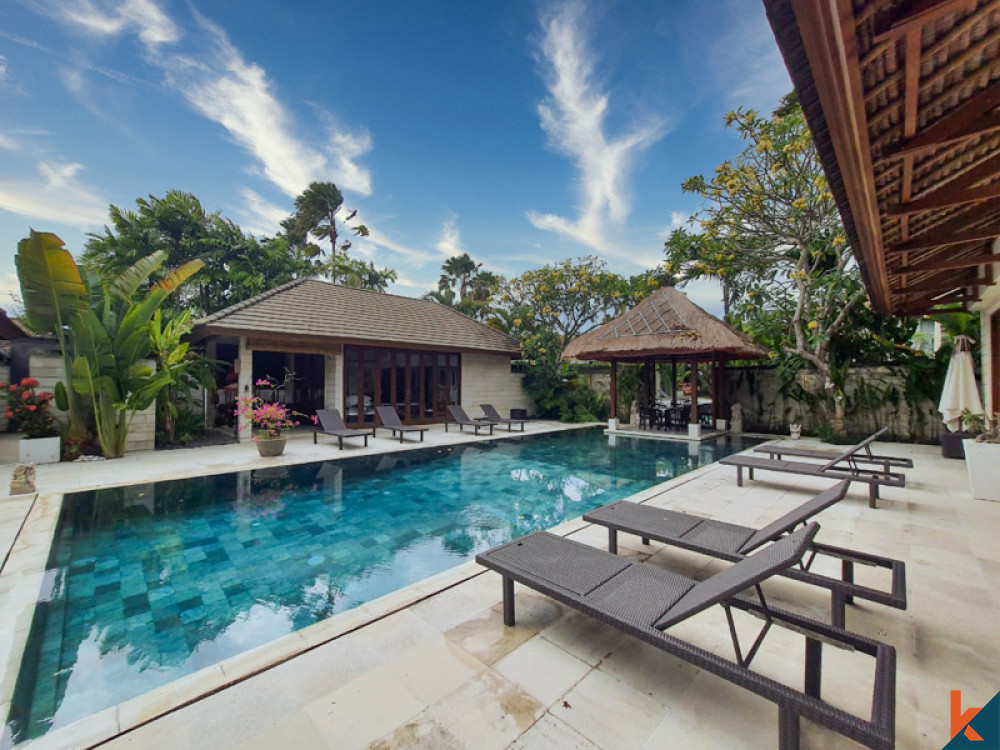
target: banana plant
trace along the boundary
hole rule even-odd
[[[89,398],[93,408],[98,441],[104,457],[113,458],[123,455],[130,427],[136,413],[150,407],[161,390],[171,382],[170,371],[155,371],[149,360],[152,350],[149,326],[159,308],[170,294],[204,266],[201,260],[188,262],[154,284],[143,298],[135,299],[143,285],[166,259],[166,253],[159,251],[138,261],[112,282],[103,286],[103,291],[87,309],[73,318],[72,333],[75,355],[72,365],[72,385],[74,393]]]
[[[158,427],[162,430],[167,443],[173,444],[177,438],[176,425],[179,413],[178,405],[190,400],[190,390],[199,387],[209,390],[215,387],[214,369],[221,364],[190,351],[188,342],[183,340],[191,333],[194,324],[190,310],[185,310],[174,317],[164,321],[161,309],[157,309],[149,326],[149,335],[158,372],[167,372],[170,376],[170,383],[160,391],[156,401]]]
[[[89,307],[89,291],[73,258],[61,239],[53,233],[31,231],[30,236],[19,241],[15,261],[28,325],[37,333],[55,335],[58,341],[63,362],[66,383],[71,382],[71,349],[67,340],[67,335],[71,321]],[[69,413],[71,436],[80,437],[86,433],[86,412],[82,403],[70,389],[65,389],[60,382],[57,386],[58,406]]]

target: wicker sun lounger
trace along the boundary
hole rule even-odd
[[[478,435],[481,428],[489,427],[489,434],[493,435],[494,422],[485,419],[479,420],[475,420],[470,418],[461,406],[457,405],[448,405],[447,408],[452,420],[445,422],[445,428],[447,433],[450,424],[456,424],[460,427],[460,431],[464,431],[465,426],[473,427],[476,435]]]
[[[424,438],[424,433],[428,431],[428,428],[410,425],[405,425],[401,422],[397,413],[391,406],[384,405],[375,407],[376,412],[381,424],[375,425],[375,429],[380,428],[391,430],[394,438],[398,432],[400,444],[402,443],[405,434],[412,432],[419,432],[421,443]]]
[[[839,628],[769,607],[759,583],[799,562],[819,527],[812,523],[700,583],[649,564],[630,561],[574,541],[540,531],[476,556],[479,563],[503,576],[503,617],[506,626],[514,626],[514,585],[516,581],[746,689],[778,704],[779,750],[799,749],[800,719],[804,718],[877,750],[895,748],[895,648]],[[821,700],[822,647],[826,644],[873,656],[875,663],[870,717],[863,718]],[[749,668],[772,623],[805,635],[804,682],[794,688]],[[727,658],[669,634],[669,628],[717,604],[722,605],[729,623],[735,658]],[[733,608],[762,617],[765,623],[753,645],[744,653],[732,616]],[[743,599],[736,594],[752,587],[759,600]]]
[[[617,533],[622,532],[640,536],[645,545],[651,540],[737,563],[762,546],[792,532],[794,528],[842,499],[847,491],[849,482],[845,480],[808,501],[761,529],[740,526],[644,504],[621,501],[604,506],[584,515],[583,520],[609,528],[609,552],[617,553]],[[780,575],[830,590],[831,600],[831,623],[838,627],[845,627],[846,607],[855,597],[900,609],[906,609],[905,562],[847,549],[811,542],[808,548],[809,555],[803,566],[785,569]],[[890,570],[891,578],[888,592],[854,583],[855,564]],[[810,571],[814,562],[819,555],[841,560],[841,579]]]
[[[484,414],[486,419],[495,423],[506,425],[509,432],[513,432],[512,427],[515,423],[520,425],[520,431],[524,432],[525,428],[526,420],[509,418],[503,418],[497,411],[493,405],[489,404],[481,404],[480,407]]]
[[[826,461],[839,457],[843,454],[835,450],[811,449],[787,446],[776,442],[754,447],[753,451],[757,453],[766,453],[771,459],[780,459],[785,456],[814,459]],[[890,467],[905,468],[913,468],[913,460],[908,458],[874,454],[871,449],[871,443],[886,432],[888,428],[883,428],[857,446],[860,450],[854,454],[854,460],[860,463],[873,464],[880,464],[886,473],[890,471]]]
[[[316,412],[320,426],[314,430],[314,444],[318,442],[318,436],[325,435],[336,437],[338,441],[339,449],[343,450],[345,438],[363,438],[365,448],[368,444],[368,436],[375,433],[374,428],[358,429],[347,428],[338,410],[334,409],[323,409]]]
[[[742,454],[737,454],[721,458],[719,463],[737,467],[737,485],[742,486],[744,469],[748,469],[749,479],[754,480],[754,470],[762,470],[828,478],[836,480],[848,479],[852,481],[867,483],[869,487],[869,506],[876,509],[880,487],[905,487],[905,476],[900,473],[858,466],[857,454],[862,451],[882,433],[876,433],[860,443],[835,456],[823,464],[811,463],[803,461],[778,460]]]

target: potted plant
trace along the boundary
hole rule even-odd
[[[974,414],[968,409],[964,409],[958,420],[959,429],[955,432],[951,432],[946,424],[942,426],[940,434],[941,453],[944,458],[965,459],[964,446],[964,441],[974,439],[981,433],[981,427],[974,429],[970,426],[970,420],[982,422],[982,414]]]
[[[286,443],[285,432],[301,423],[297,418],[311,419],[315,425],[318,419],[291,410],[287,405],[265,400],[257,395],[238,399],[235,415],[244,417],[251,428],[257,428],[253,438],[262,457],[274,457],[282,454]],[[275,382],[270,377],[256,381],[257,387],[274,388]]]
[[[801,423],[797,416],[799,415],[793,413],[789,425],[789,430],[790,438],[794,440],[800,439],[801,435]]]
[[[58,425],[50,411],[50,404],[55,395],[50,392],[35,392],[40,383],[35,379],[28,377],[21,379],[19,383],[0,384],[7,401],[6,417],[16,423],[17,430],[24,435],[19,445],[19,462],[24,463],[55,463],[60,461],[60,450],[61,444]]]
[[[972,496],[977,499],[1000,501],[1000,421],[1000,414],[994,414],[991,419],[984,416],[972,414],[967,410],[962,416],[965,429],[979,434],[975,439],[965,439],[963,443]]]

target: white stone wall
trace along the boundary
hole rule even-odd
[[[343,416],[344,411],[343,406],[343,346],[337,345],[331,353],[324,355],[325,368],[324,377],[324,406],[328,409],[338,409]]]
[[[251,381],[253,373],[253,350],[248,346],[246,337],[240,337],[239,341],[238,356],[239,369],[237,398],[252,396],[253,390]],[[247,419],[241,415],[238,419],[238,438],[241,443],[252,439],[251,430]]]
[[[492,404],[502,416],[507,417],[512,408],[526,409],[530,417],[534,412],[534,403],[522,387],[523,374],[511,372],[510,357],[502,355],[462,353],[461,404],[471,418],[481,416],[479,405],[485,403]]]
[[[136,413],[133,419],[126,444],[126,452],[153,450],[155,446],[155,403],[144,411]],[[46,355],[32,354],[29,359],[29,375],[39,381],[39,390],[54,391],[56,383],[64,380],[65,372],[61,358]],[[68,422],[68,414],[55,408],[53,403],[52,411],[63,424]],[[146,363],[154,367],[152,361]]]

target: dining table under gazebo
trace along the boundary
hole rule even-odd
[[[766,351],[745,335],[699,307],[677,288],[668,286],[658,290],[627,312],[573,340],[564,351],[564,358],[582,361],[606,361],[610,363],[611,429],[617,429],[618,363],[646,364],[643,391],[646,408],[657,403],[653,373],[655,365],[666,363],[672,364],[672,383],[668,408],[677,410],[677,365],[686,363],[691,366],[690,401],[686,408],[689,437],[700,438],[698,365],[707,363],[711,365],[710,388],[712,425],[726,416],[723,363],[732,360],[755,360],[766,356]]]

